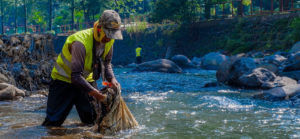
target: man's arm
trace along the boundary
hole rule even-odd
[[[76,41],[71,45],[71,49],[70,50],[72,54],[71,71],[72,71],[71,76],[71,80],[72,84],[74,84],[78,86],[88,92],[92,91],[93,90],[97,90],[89,83],[88,83],[82,75],[84,68],[85,61],[85,57],[86,53],[84,45],[81,43]]]
[[[86,53],[85,48],[83,44],[79,42],[74,42],[71,47],[70,52],[71,54],[72,52],[72,60],[71,65],[72,65],[71,69],[72,71],[71,76],[71,80],[72,84],[74,84],[85,90],[89,95],[94,96],[97,100],[102,101],[103,101],[106,99],[106,95],[103,95],[95,88],[89,83],[86,80],[82,75],[84,69],[85,55]]]

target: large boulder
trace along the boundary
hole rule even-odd
[[[294,96],[299,94],[300,92],[300,84],[296,84],[292,85],[288,85],[286,86],[273,88],[269,90],[263,92],[263,94],[262,94],[264,99],[275,100],[277,100],[288,99]]]
[[[248,73],[246,73],[239,77],[236,83],[237,84],[239,84],[241,86],[251,88],[261,88],[263,84],[264,84],[268,82],[273,82],[275,80],[276,76],[274,73],[266,69],[262,68],[257,68]]]
[[[171,60],[176,63],[176,64],[182,68],[194,68],[197,67],[193,64],[192,64],[191,60],[187,57],[183,55],[176,55],[172,57]]]
[[[294,53],[300,51],[300,41],[296,43],[295,43],[290,51],[292,53]]]
[[[216,52],[212,52],[207,54],[202,58],[201,67],[208,70],[218,70],[219,66],[225,61],[226,61],[228,57],[220,53]]]
[[[289,58],[288,57],[289,63],[295,63],[300,61],[300,51],[299,51],[295,53],[292,53],[288,56]]]
[[[261,88],[265,89],[269,89],[277,87],[280,87],[288,85],[293,85],[297,84],[297,81],[288,77],[283,77],[277,76],[274,81],[266,82],[263,84],[262,84]]]
[[[264,61],[268,62],[266,63],[274,64],[278,66],[282,64],[283,62],[287,60],[288,59],[283,56],[279,55],[273,55],[271,56],[266,56],[264,59]]]
[[[157,60],[151,61],[142,63],[138,65],[137,66],[134,70],[135,71],[155,71],[160,72],[177,73],[181,73],[182,71],[182,69],[177,65],[173,62],[169,60],[165,59],[159,59]]]
[[[287,72],[292,71],[300,70],[300,61],[293,63],[288,65],[284,67],[283,72]]]
[[[277,75],[279,71],[279,69],[277,65],[268,63],[263,63],[256,66],[258,67],[268,69],[270,71],[271,71]]]
[[[256,68],[256,63],[254,59],[252,58],[250,58],[244,57],[234,62],[230,69],[229,73],[228,84],[231,85],[240,85],[240,83],[238,79],[243,75],[243,74],[252,72],[252,70]]]
[[[25,96],[25,92],[22,90],[21,90],[10,84],[4,83],[0,83],[0,100],[10,100],[15,99],[19,97],[23,97]]]
[[[228,58],[227,59],[227,60],[222,63],[219,67],[219,68],[216,73],[217,80],[220,82],[227,84],[228,80],[229,82],[230,76],[231,71],[230,71],[233,64],[235,62],[241,58],[237,56],[233,56]]]
[[[298,71],[283,72],[279,73],[280,76],[284,76],[294,79],[298,81],[300,81],[300,70],[296,70]]]

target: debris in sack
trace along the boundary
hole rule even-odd
[[[95,129],[99,132],[104,135],[112,135],[121,130],[124,130],[132,128],[138,126],[138,122],[135,119],[135,118],[130,111],[127,106],[121,95],[121,89],[120,87],[114,88],[116,89],[106,87],[101,90],[102,93],[107,95],[107,99],[106,102],[104,102],[94,101],[94,105],[97,115]]]

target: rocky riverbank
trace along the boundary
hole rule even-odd
[[[0,37],[0,96],[0,100],[5,100],[16,99],[22,97],[27,96],[38,93],[42,94],[47,95],[47,86],[50,81],[50,74],[56,53],[55,54],[53,43],[53,36],[46,34],[29,34],[25,35],[3,36]]]
[[[134,67],[134,71],[153,71],[173,73],[179,73],[187,71],[190,69],[194,69],[217,70],[216,75],[218,83],[210,83],[204,86],[209,87],[219,85],[221,84],[244,89],[253,89],[266,90],[254,97],[258,98],[278,100],[293,98],[297,97],[300,92],[300,43],[296,43],[289,52],[277,52],[273,53],[268,51],[262,52],[252,52],[229,56],[224,55],[220,52],[215,52],[209,53],[201,58],[195,57],[191,60],[183,55],[176,55],[169,59],[161,59],[142,63],[138,65],[132,64],[128,65],[128,67]]]

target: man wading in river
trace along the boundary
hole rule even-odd
[[[106,100],[106,95],[103,95],[97,88],[95,80],[99,79],[101,72],[102,74],[102,78],[112,83],[113,87],[115,87],[119,85],[113,74],[111,63],[113,51],[114,39],[122,40],[123,39],[120,28],[121,22],[119,14],[112,10],[105,10],[99,20],[94,23],[94,28],[84,30],[76,33],[68,37],[57,59],[51,74],[53,80],[50,85],[46,113],[47,115],[42,125],[45,126],[61,126],[72,108],[74,103],[82,123],[89,124],[93,124],[96,117],[96,114],[92,105],[90,102],[93,98],[93,97],[102,102]]]

